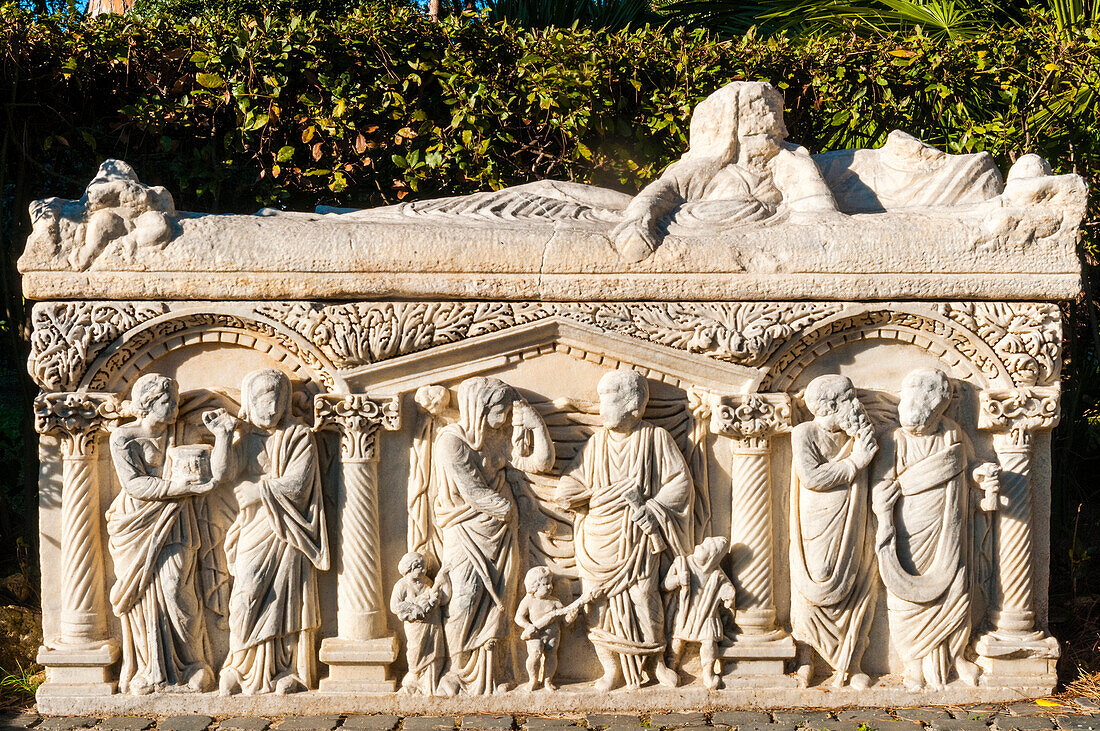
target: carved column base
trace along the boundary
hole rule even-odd
[[[120,650],[118,641],[111,638],[96,645],[87,645],[76,648],[62,646],[52,647],[41,646],[35,660],[46,668],[46,681],[38,690],[38,697],[93,696],[111,695],[116,692],[117,683],[113,678],[112,667],[119,658]]]
[[[775,629],[766,633],[756,634],[740,633],[733,644],[719,648],[718,658],[725,661],[733,661],[732,673],[736,675],[755,676],[769,676],[777,683],[786,678],[786,662],[795,658],[795,645],[793,640],[783,629]]]
[[[980,659],[1016,660],[1029,659],[1056,660],[1061,653],[1056,639],[1040,631],[1020,633],[999,632],[995,630],[984,634],[975,641],[975,650]]]
[[[389,667],[398,657],[398,641],[393,635],[366,640],[354,640],[335,637],[323,639],[318,658],[329,666],[329,675],[320,681],[319,692],[330,694],[391,693],[396,690],[396,681],[390,677]]]

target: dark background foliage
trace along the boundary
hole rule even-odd
[[[1100,175],[1100,42],[1095,31],[1073,32],[1040,7],[1018,10],[963,33],[943,33],[912,23],[845,19],[792,32],[734,34],[679,6],[680,25],[636,27],[637,18],[659,19],[648,5],[634,15],[630,2],[578,2],[572,28],[551,4],[498,0],[494,14],[457,15],[432,23],[419,8],[402,3],[278,0],[260,7],[251,0],[228,0],[216,14],[195,0],[145,0],[128,16],[36,15],[15,5],[0,6],[0,365],[0,486],[0,563],[27,562],[36,536],[36,441],[28,418],[35,389],[25,374],[28,306],[21,297],[15,262],[28,232],[27,203],[53,195],[77,198],[103,158],[118,157],[132,163],[145,183],[166,185],[184,211],[250,212],[264,206],[307,210],[318,204],[365,207],[418,197],[458,194],[545,178],[578,180],[635,191],[685,150],[689,112],[706,95],[731,79],[768,79],[784,92],[791,137],[814,151],[880,145],[890,130],[898,127],[953,153],[988,150],[1004,169],[1021,153],[1036,152],[1050,160],[1056,172],[1079,172],[1095,184]],[[1096,495],[1100,344],[1090,282],[1098,241],[1095,201],[1082,240],[1087,295],[1066,305],[1067,349],[1063,421],[1056,432],[1053,557],[1055,622],[1093,609],[1098,518]],[[778,0],[768,12],[784,17]]]

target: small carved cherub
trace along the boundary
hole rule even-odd
[[[527,655],[526,668],[528,675],[527,689],[532,691],[536,689],[541,681],[547,690],[556,690],[553,680],[556,673],[558,648],[560,637],[560,621],[563,617],[569,625],[576,619],[581,607],[590,597],[584,596],[566,607],[553,594],[553,581],[551,572],[545,566],[537,566],[528,571],[524,580],[526,595],[520,602],[514,620],[523,630],[521,637],[527,644]]]
[[[719,564],[730,548],[728,540],[720,537],[709,537],[696,546],[691,556],[677,556],[665,577],[664,588],[674,593],[674,613],[670,665],[678,669],[687,641],[700,644],[700,657],[704,686],[712,690],[721,687],[721,661],[717,659],[718,643],[723,634],[720,611],[723,606],[732,614],[735,610],[735,588]]]
[[[436,693],[445,659],[445,650],[440,607],[445,597],[439,587],[435,587],[426,572],[426,564],[424,556],[416,552],[408,552],[401,559],[398,566],[402,578],[397,581],[391,594],[390,609],[404,624],[406,639],[406,655],[408,670],[401,683],[401,690],[407,693],[432,695]]]

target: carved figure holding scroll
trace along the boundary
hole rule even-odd
[[[870,530],[867,468],[878,449],[871,423],[849,379],[835,374],[815,377],[807,386],[804,400],[814,420],[797,425],[792,432],[793,455],[790,518],[791,543],[790,554],[792,591],[791,606],[792,635],[798,643],[798,681],[806,686],[813,676],[813,650],[834,670],[833,685],[865,689],[871,682],[860,666],[868,641],[875,600],[874,546]]]
[[[979,668],[963,656],[971,636],[970,574],[973,564],[973,510],[995,510],[1000,469],[989,463],[977,463],[969,440],[957,423],[944,415],[953,389],[945,373],[937,369],[921,369],[910,372],[903,381],[898,412],[900,426],[894,430],[875,463],[877,476],[871,497],[878,524],[876,543],[880,574],[886,589],[888,618],[893,644],[905,664],[903,683],[909,691],[918,691],[926,685],[941,690],[953,672],[968,685],[977,685]],[[972,495],[971,485],[984,496]]]
[[[527,653],[526,668],[528,676],[527,690],[534,691],[541,682],[546,689],[552,691],[558,689],[553,681],[557,667],[557,656],[560,637],[560,625],[562,620],[569,624],[576,620],[584,598],[567,606],[563,605],[560,600],[553,596],[553,578],[549,569],[543,566],[535,566],[528,571],[524,580],[526,595],[520,602],[514,620],[522,630],[521,639],[527,643]]]
[[[441,567],[436,581],[449,598],[443,617],[450,667],[440,684],[441,693],[452,695],[461,692],[483,695],[504,688],[498,684],[496,648],[507,637],[514,612],[518,575],[516,503],[507,476],[508,465],[527,471],[548,471],[554,463],[555,447],[541,418],[512,387],[494,377],[478,377],[465,380],[457,388],[459,422],[440,428],[433,445],[432,470],[436,493],[434,508],[435,527],[441,538]]]
[[[114,429],[110,437],[110,452],[121,490],[106,513],[109,549],[114,563],[116,578],[109,595],[113,611],[120,619],[122,634],[122,664],[119,676],[119,691],[140,695],[156,691],[192,692],[209,690],[214,678],[210,662],[211,654],[198,583],[199,533],[193,500],[214,488],[209,445],[176,446],[174,431],[180,402],[176,380],[156,373],[138,377],[122,410],[137,420]],[[221,437],[218,445],[223,448],[228,439]]]
[[[659,246],[661,222],[683,204],[691,202],[690,217],[726,225],[765,220],[783,210],[799,216],[837,213],[836,204],[823,176],[806,149],[786,141],[788,133],[783,120],[783,97],[772,85],[760,82],[736,81],[723,87],[698,104],[691,116],[688,151],[629,202],[622,214],[624,220],[611,233],[621,257],[634,262],[648,257]]]
[[[720,662],[717,658],[718,644],[723,635],[720,611],[723,606],[732,614],[735,610],[736,591],[720,564],[730,547],[726,538],[712,536],[703,540],[689,556],[677,556],[665,577],[664,588],[671,593],[674,609],[670,661],[671,667],[678,669],[687,643],[698,643],[704,686],[712,691],[721,687]]]
[[[440,609],[443,599],[440,591],[434,587],[426,572],[425,558],[417,552],[408,552],[401,558],[398,568],[403,577],[397,581],[391,594],[390,609],[404,624],[408,670],[401,683],[401,688],[405,693],[431,695],[435,694],[446,657],[446,650],[443,636]]]
[[[316,640],[321,624],[317,572],[329,568],[329,551],[315,441],[310,429],[290,413],[291,385],[287,375],[273,368],[250,372],[243,380],[240,431],[227,458],[226,473],[233,476],[239,511],[225,538],[225,551],[233,581],[229,603],[229,654],[221,671],[220,692],[224,695],[242,691],[245,695],[274,692],[282,694],[314,687],[317,680]],[[232,422],[224,412],[212,412],[203,419],[215,433],[229,431]]]
[[[606,692],[623,679],[628,687],[637,688],[649,679],[650,666],[661,685],[676,686],[678,674],[667,666],[664,657],[667,647],[659,570],[664,555],[669,562],[692,546],[694,485],[686,462],[668,431],[641,420],[650,394],[645,377],[632,370],[614,370],[602,376],[597,387],[603,426],[592,434],[560,479],[556,497],[561,507],[573,512],[576,560],[584,592],[595,597],[587,609],[589,635],[604,673],[595,687]]]

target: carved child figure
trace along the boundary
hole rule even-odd
[[[402,576],[395,585],[390,598],[390,609],[404,624],[406,640],[406,654],[408,670],[401,683],[401,688],[405,693],[431,695],[435,694],[446,656],[440,609],[443,598],[440,590],[434,587],[426,572],[425,557],[416,552],[408,552],[400,560],[398,568]]]
[[[723,633],[719,612],[723,606],[732,614],[735,609],[736,589],[719,564],[730,548],[728,540],[721,537],[709,537],[697,545],[691,556],[677,556],[665,577],[664,588],[672,594],[674,608],[672,641],[670,651],[670,667],[678,668],[687,642],[699,643],[703,680],[706,688],[713,690],[721,687],[720,662],[717,658],[718,643]]]
[[[514,620],[523,630],[521,637],[527,644],[527,656],[526,667],[529,679],[527,685],[528,690],[535,690],[541,680],[547,690],[557,690],[553,682],[557,666],[557,655],[560,636],[560,621],[563,617],[568,624],[575,621],[580,607],[576,602],[567,607],[552,595],[553,581],[551,572],[545,566],[535,566],[528,571],[524,580],[526,595],[520,602]]]

